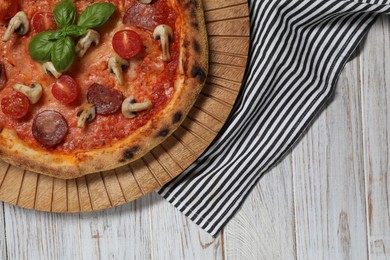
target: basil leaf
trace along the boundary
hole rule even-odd
[[[34,61],[40,62],[42,63],[50,60],[51,58],[51,51],[54,44],[54,42],[50,40],[52,36],[54,32],[55,31],[45,31],[38,34],[30,41],[29,48],[29,53],[31,57]]]
[[[61,28],[60,30],[58,30],[52,33],[51,37],[50,35],[50,40],[53,41],[55,41],[66,36],[66,35]]]
[[[116,10],[116,6],[111,3],[102,2],[100,3],[96,3],[86,8],[86,10],[81,14],[78,22],[77,25],[85,28],[90,29],[101,26],[102,25],[106,22],[108,21],[108,20]]]
[[[56,41],[52,49],[51,54],[51,59],[54,66],[58,72],[63,72],[67,70],[73,63],[75,59],[76,53],[75,46],[74,42],[69,38],[71,37],[64,37]]]
[[[72,26],[65,27],[63,30],[63,32],[66,36],[70,36],[79,37],[84,35],[88,32],[87,31],[85,28],[78,26],[74,25],[70,25]]]
[[[55,20],[57,24],[60,28],[64,28],[65,26],[69,26],[73,24],[74,24],[77,15],[76,8],[72,0],[63,0],[57,4],[56,5],[54,9],[54,14]]]

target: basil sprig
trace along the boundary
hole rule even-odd
[[[72,0],[63,0],[54,7],[54,13],[55,20],[60,29],[56,31],[45,31],[38,34],[32,39],[29,45],[29,52],[31,57],[34,61],[41,62],[51,61],[58,72],[64,72],[73,64],[76,54],[76,48],[73,38],[83,37],[86,34],[88,29],[96,28],[106,23],[115,11],[116,10],[116,6],[110,3],[101,2],[93,4],[85,9],[80,16],[79,21],[75,24],[77,15],[76,8]]]

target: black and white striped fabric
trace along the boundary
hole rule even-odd
[[[243,201],[262,175],[275,165],[300,137],[306,128],[331,96],[340,73],[348,59],[371,26],[379,15],[390,11],[390,1],[310,0],[297,1],[249,0],[252,34],[249,66],[242,90],[230,118],[215,141],[201,157],[181,175],[158,191],[161,195],[202,228],[212,235],[216,235],[240,207]]]

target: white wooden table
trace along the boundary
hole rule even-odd
[[[219,259],[390,259],[390,155],[389,151],[390,131],[390,17],[383,17],[373,28],[352,61],[348,63],[340,78],[333,100],[327,104],[326,110],[316,120],[293,150],[283,161],[261,180],[238,213],[216,239],[212,238],[157,195],[152,194],[127,205],[96,213],[65,215],[35,212],[0,203],[0,259]]]

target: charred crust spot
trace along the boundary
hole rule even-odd
[[[193,42],[193,47],[195,51],[195,52],[200,53],[201,51],[201,47],[198,41],[194,39]]]
[[[177,112],[173,117],[173,123],[175,124],[181,121],[183,115],[182,112]]]
[[[192,19],[196,20],[197,18],[197,10],[199,10],[199,4],[197,0],[190,0],[183,5],[184,9],[188,11]]]
[[[199,23],[197,22],[192,22],[191,25],[194,29],[198,30],[199,28]]]
[[[123,156],[123,158],[118,162],[121,162],[122,163],[127,161],[133,158],[134,158],[134,154],[140,150],[140,147],[139,146],[135,146],[133,147],[128,149],[124,151]]]
[[[198,66],[193,66],[191,72],[191,76],[194,78],[198,78],[199,81],[202,85],[205,82],[206,78],[206,74],[203,69]]]
[[[192,13],[193,11],[193,7],[196,7],[197,4],[196,1],[191,0],[189,1],[186,3],[185,2],[184,8],[187,9],[192,9]]]
[[[198,7],[198,3],[197,0],[189,0],[186,4],[186,8],[191,8],[192,6],[197,7]]]
[[[168,128],[164,128],[166,129],[161,130],[158,135],[160,137],[167,137],[169,133],[169,129]]]
[[[190,42],[188,40],[184,40],[183,43],[183,47],[186,48],[190,45]]]

